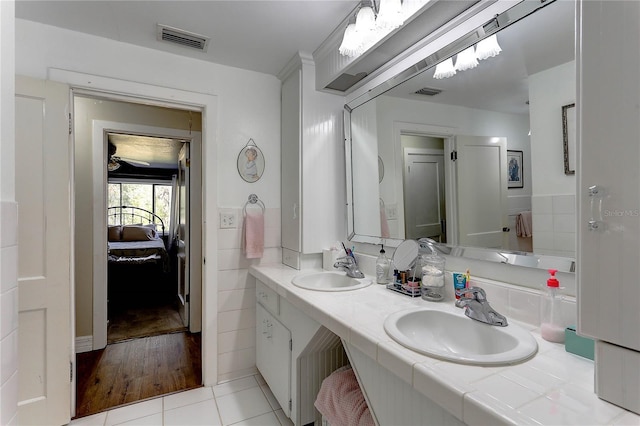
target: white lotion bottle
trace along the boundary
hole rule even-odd
[[[561,307],[561,299],[558,293],[559,283],[555,276],[556,270],[550,268],[549,272],[551,276],[547,281],[546,289],[547,291],[542,301],[541,326],[541,336],[547,341],[559,343],[563,343],[565,339],[565,328],[562,324]]]

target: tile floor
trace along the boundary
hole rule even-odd
[[[153,399],[74,420],[70,424],[70,426],[112,426],[116,425],[155,426],[219,425],[250,426],[292,426],[293,424],[285,415],[263,378],[259,374],[210,387],[204,387]]]

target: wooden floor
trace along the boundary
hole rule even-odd
[[[202,385],[201,356],[201,335],[184,332],[180,332],[130,340],[108,345],[105,349],[77,354],[77,394],[76,417],[82,417],[122,405],[161,395],[198,387]]]

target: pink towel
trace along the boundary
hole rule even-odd
[[[329,422],[333,426],[364,426],[375,425],[373,418],[367,405],[352,368],[349,368],[345,370],[339,369],[324,379],[314,405],[318,410]]]
[[[532,237],[532,220],[531,211],[524,211],[519,213],[516,217],[516,235],[519,237]]]
[[[384,238],[390,238],[390,233],[388,221],[387,219],[384,205],[380,205],[380,211],[381,233],[381,237]]]
[[[259,258],[263,257],[264,247],[264,216],[261,210],[253,209],[247,209],[245,218],[244,219],[244,236],[243,240],[244,244],[244,251],[248,259]]]

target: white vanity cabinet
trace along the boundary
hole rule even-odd
[[[315,91],[315,67],[311,56],[298,53],[278,76],[282,80],[281,127],[282,136],[281,149],[281,221],[283,263],[297,269],[322,266],[319,254],[333,242],[341,239],[346,232],[343,220],[336,220],[336,212],[344,211],[345,185],[342,113],[344,97]]]
[[[257,354],[256,365],[287,416],[291,416],[290,402],[291,398],[291,332],[259,303],[256,309],[256,348]]]
[[[637,46],[640,35],[640,3],[624,1],[594,1],[579,2],[579,42],[577,51],[578,93],[577,105],[579,146],[577,171],[578,179],[578,333],[596,339],[596,392],[601,398],[640,414],[640,332],[638,328],[640,321],[640,261],[640,165],[640,56]]]
[[[313,404],[322,381],[326,377],[334,370],[348,363],[340,338],[295,307],[262,282],[256,279],[256,366],[266,381],[284,412],[296,425],[305,425],[317,420]]]

